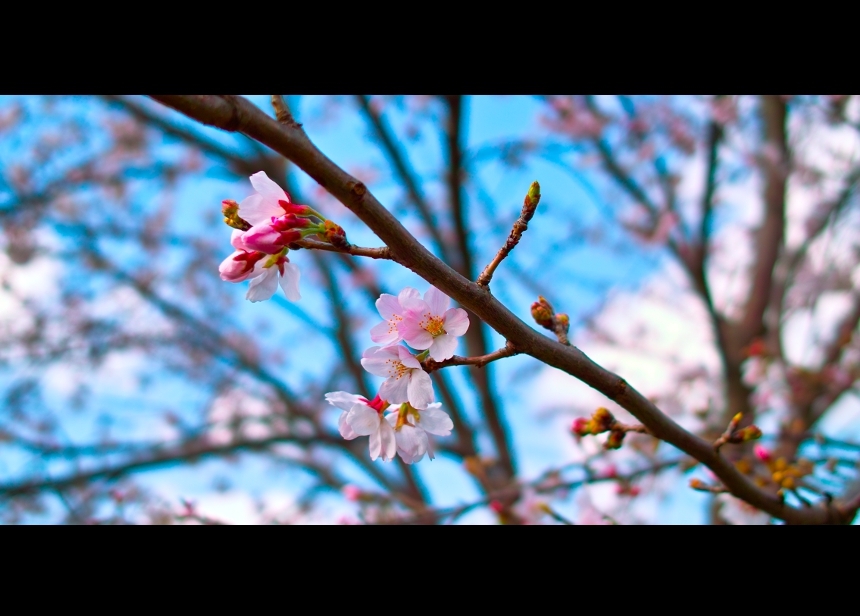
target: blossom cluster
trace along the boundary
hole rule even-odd
[[[469,321],[466,311],[459,308],[449,308],[451,299],[432,286],[422,298],[417,290],[407,287],[397,295],[382,294],[375,304],[384,321],[371,328],[371,340],[385,346],[373,346],[363,353],[361,363],[365,370],[385,379],[373,401],[361,396],[340,391],[326,394],[327,402],[343,410],[338,425],[341,435],[347,440],[369,435],[369,451],[373,460],[380,457],[389,462],[397,453],[408,465],[421,460],[425,454],[432,460],[434,456],[428,435],[448,436],[454,424],[435,399],[430,375],[424,371],[421,362],[429,357],[437,361],[443,361],[452,357],[459,337],[467,332]],[[420,351],[416,355],[410,348]]]
[[[287,258],[289,244],[314,234],[329,241],[332,235],[344,236],[342,229],[322,216],[311,207],[292,203],[289,194],[268,177],[265,172],[261,171],[249,177],[255,192],[240,203],[230,200],[222,201],[222,210],[225,222],[234,229],[231,239],[234,252],[221,263],[219,270],[222,280],[233,282],[251,281],[245,298],[253,302],[270,299],[274,295],[279,283],[286,297],[293,302],[301,298],[298,286],[300,275],[299,268]]]
[[[375,304],[383,320],[371,329],[371,340],[383,346],[373,346],[363,353],[361,364],[369,373],[386,378],[373,399],[341,391],[326,393],[326,400],[343,411],[337,425],[345,440],[368,435],[371,459],[389,461],[398,455],[409,465],[425,457],[434,458],[428,435],[448,436],[454,424],[435,399],[432,383],[421,362],[429,358],[440,362],[453,357],[458,337],[465,334],[469,326],[468,316],[462,308],[449,308],[451,299],[432,286],[422,297],[416,289],[406,287],[397,295],[382,294]],[[225,222],[234,229],[231,239],[234,252],[221,263],[219,269],[222,280],[233,282],[251,280],[246,298],[253,302],[271,299],[279,284],[290,301],[299,301],[299,270],[287,257],[290,245],[310,235],[337,246],[348,246],[343,229],[307,205],[294,204],[284,190],[261,171],[249,177],[255,193],[239,203],[225,199],[222,209]]]

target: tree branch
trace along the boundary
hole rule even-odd
[[[627,410],[651,431],[654,436],[670,443],[709,467],[732,494],[773,516],[791,523],[829,523],[850,521],[835,515],[832,509],[817,507],[799,510],[762,491],[728,461],[714,452],[712,444],[688,432],[663,413],[649,400],[620,377],[596,364],[574,346],[566,346],[547,338],[528,326],[486,291],[442,262],[417,241],[390,212],[382,206],[363,184],[338,167],[313,145],[302,130],[284,127],[243,98],[232,96],[157,95],[153,98],[205,124],[231,131],[239,131],[277,151],[297,165],[368,225],[404,265],[470,310],[505,338],[514,342],[520,351],[572,375],[605,395]]]

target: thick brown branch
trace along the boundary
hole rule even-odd
[[[381,205],[365,186],[336,165],[317,149],[300,129],[288,129],[244,99],[234,96],[206,96],[160,95],[153,98],[203,123],[232,131],[240,131],[282,154],[303,170],[368,225],[391,250],[401,263],[470,310],[501,335],[515,343],[518,350],[574,376],[605,395],[630,412],[657,437],[670,443],[709,467],[732,494],[773,516],[791,523],[828,523],[849,521],[842,518],[835,519],[832,510],[818,507],[802,510],[796,509],[760,489],[730,463],[715,452],[711,444],[687,431],[663,413],[649,400],[618,376],[596,364],[577,348],[549,340],[527,325],[485,290],[447,266],[417,241],[390,212]]]

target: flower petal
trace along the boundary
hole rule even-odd
[[[381,453],[383,460],[387,462],[392,460],[396,454],[396,447],[395,432],[392,426],[387,421],[380,421],[378,433],[380,440]]]
[[[453,422],[447,413],[436,408],[429,408],[420,412],[420,426],[428,433],[440,436],[449,436],[453,427]]]
[[[243,200],[239,205],[239,216],[253,226],[254,225],[270,222],[272,217],[276,217],[283,214],[283,209],[275,203],[265,200],[260,194],[254,194]]]
[[[287,262],[283,264],[284,272],[280,280],[280,285],[288,300],[295,302],[301,299],[298,285],[300,277],[300,272],[298,267],[294,263]]]
[[[402,311],[402,307],[399,302],[397,297],[389,294],[383,294],[376,300],[375,304],[382,318],[387,320],[395,315],[399,315]]]
[[[409,403],[417,409],[425,409],[429,404],[433,402],[434,395],[431,378],[427,373],[422,370],[416,370],[411,372],[411,378],[409,378],[408,386],[407,390]]]
[[[363,368],[375,376],[389,377],[396,374],[395,368],[395,364],[398,360],[397,352],[391,347],[381,347],[375,346],[366,350],[363,354],[361,361]],[[389,400],[383,396],[384,399]]]
[[[338,427],[339,431],[343,438],[347,440],[351,440],[357,438],[358,436],[347,422],[346,419],[349,411],[343,411],[340,416],[338,422]]]
[[[450,298],[436,288],[431,286],[430,289],[425,293],[424,298],[430,309],[431,314],[440,316],[443,315],[450,305]]]
[[[380,397],[392,404],[400,404],[409,401],[409,385],[411,381],[407,373],[402,373],[401,375],[392,377],[386,380],[379,389],[379,393]]]
[[[454,308],[448,310],[444,313],[443,326],[446,332],[453,336],[461,336],[465,334],[470,324],[467,312],[460,308]]]
[[[260,171],[250,176],[250,181],[255,191],[261,195],[268,201],[272,201],[275,205],[280,200],[286,200],[290,202],[289,196],[279,185],[270,179],[264,171]],[[284,211],[278,206],[282,213]]]
[[[238,251],[248,251],[248,250],[244,243],[243,238],[245,232],[241,231],[238,229],[234,229],[231,234],[231,245]]]
[[[402,364],[407,367],[413,369],[423,370],[420,363],[412,353],[404,346],[400,345],[395,347],[399,359]]]
[[[432,345],[429,349],[431,358],[437,361],[442,361],[448,359],[453,356],[457,345],[457,338],[446,333],[435,338]]]
[[[363,436],[371,434],[379,429],[380,421],[379,415],[375,410],[363,403],[358,403],[352,407],[347,416],[346,420],[355,433]]]
[[[432,335],[420,326],[417,320],[411,317],[408,317],[400,322],[398,329],[401,336],[409,345],[415,349],[422,350],[429,348],[433,343],[434,339]]]
[[[423,429],[406,424],[402,426],[396,433],[397,449],[408,455],[412,460],[416,461],[422,457],[426,451],[428,442],[427,437]],[[406,457],[402,456],[405,462]]]
[[[263,274],[252,279],[247,293],[245,298],[252,302],[256,302],[270,299],[273,295],[278,286],[278,272],[276,267],[263,268]]]
[[[372,327],[370,331],[371,339],[375,342],[386,345],[395,343],[401,341],[401,336],[397,328],[388,321],[384,321]]]
[[[337,391],[335,392],[330,392],[325,394],[325,398],[328,403],[348,412],[355,405],[363,401],[361,396],[342,391]]]

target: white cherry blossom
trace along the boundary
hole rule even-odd
[[[408,464],[412,464],[421,460],[426,453],[431,461],[435,458],[428,435],[446,436],[450,434],[453,427],[453,422],[445,412],[440,410],[441,403],[432,403],[425,409],[416,409],[407,404],[402,405],[398,412],[391,413],[385,417],[394,430],[397,454]]]
[[[393,427],[383,418],[383,412],[389,404],[377,395],[372,402],[363,397],[345,392],[339,391],[326,393],[326,401],[343,410],[338,422],[339,431],[345,439],[351,440],[360,436],[369,436],[369,451],[372,461],[381,456],[386,463],[394,458],[396,451],[395,433]]]

